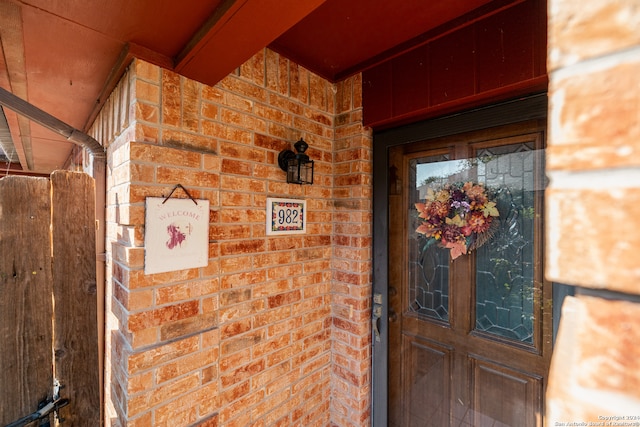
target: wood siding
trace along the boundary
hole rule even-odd
[[[488,103],[546,90],[546,2],[538,0],[519,1],[479,18],[471,19],[453,28],[441,29],[421,45],[405,53],[371,68],[363,73],[363,102],[364,124],[379,129],[437,116]]]

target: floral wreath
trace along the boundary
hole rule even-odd
[[[424,203],[416,203],[415,206],[422,221],[415,231],[426,236],[429,244],[436,243],[441,247],[450,249],[452,259],[480,247],[492,236],[498,226],[495,219],[500,216],[495,201],[490,200],[491,196],[483,184],[475,184],[471,182],[446,183],[439,191],[429,187]]]

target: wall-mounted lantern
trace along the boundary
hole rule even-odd
[[[308,145],[302,138],[293,145],[297,153],[287,149],[280,152],[278,156],[278,163],[281,169],[287,173],[287,183],[304,184],[313,184],[314,172],[314,161],[309,159],[309,155],[304,154],[308,147]]]

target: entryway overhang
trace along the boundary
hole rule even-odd
[[[401,53],[422,42],[426,33],[513,3],[505,0],[487,0],[374,2],[367,0],[310,0],[302,2],[294,0],[222,0],[206,2],[181,2],[145,0],[105,0],[94,2],[75,0],[52,2],[45,0],[0,0],[0,41],[3,54],[0,58],[0,87],[81,131],[87,130],[132,59],[136,57],[206,84],[214,85],[261,49],[267,46],[324,78],[335,82]],[[45,174],[67,165],[73,145],[62,137],[22,116],[6,109],[6,131],[0,134],[0,147],[22,171]]]

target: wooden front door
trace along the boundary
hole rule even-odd
[[[544,394],[552,344],[551,287],[543,278],[544,122],[537,121],[393,147],[389,150],[389,347],[389,426],[544,426]],[[414,204],[437,198],[439,190],[467,182],[483,185],[489,200],[495,202],[498,213],[476,249],[453,259],[451,249],[440,247],[442,242],[415,231],[424,221]]]

